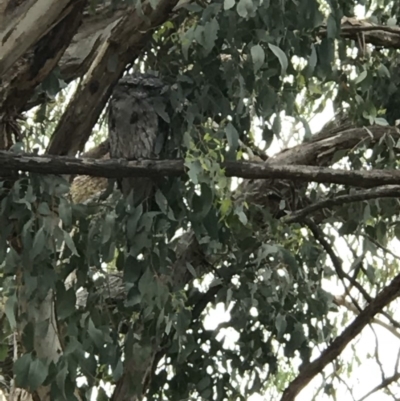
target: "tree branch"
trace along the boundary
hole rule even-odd
[[[34,45],[60,21],[67,15],[68,15],[76,2],[69,0],[31,0],[22,6],[16,7],[10,5],[2,16],[1,20],[5,24],[0,32],[0,42],[2,45],[2,57],[0,60],[0,77],[29,49]]]
[[[169,176],[179,176],[185,174],[184,160],[152,160],[132,161],[111,159],[105,160],[72,158],[48,155],[44,156],[20,154],[4,151],[0,151],[0,167],[5,170],[18,170],[44,174],[61,174],[84,175],[113,178],[132,177],[155,177],[160,175]],[[231,161],[220,164],[227,176],[251,179],[282,179],[298,181],[339,184],[360,187],[370,187],[382,185],[400,185],[400,171],[396,170],[350,171],[311,166],[291,165],[279,165],[269,164],[262,162]]]
[[[282,219],[283,222],[288,223],[298,222],[312,213],[325,208],[329,208],[349,203],[380,198],[396,198],[400,197],[400,186],[390,185],[391,186],[378,187],[370,190],[360,191],[346,195],[337,196],[333,199],[326,199],[306,207],[283,218]]]
[[[373,300],[372,296],[368,293],[356,279],[352,277],[343,270],[342,265],[340,258],[336,255],[332,248],[326,239],[324,234],[322,230],[318,225],[311,221],[306,220],[306,224],[313,234],[315,238],[322,246],[325,250],[329,256],[331,260],[333,265],[338,276],[342,281],[347,294],[351,299],[356,308],[360,311],[361,309],[358,304],[348,291],[347,287],[344,282],[344,279],[347,279],[353,287],[355,287],[363,296],[365,300],[370,304]],[[387,313],[382,311],[381,312],[391,323],[395,327],[400,328],[400,324]]]
[[[357,401],[363,401],[373,394],[374,393],[389,386],[391,383],[396,382],[400,379],[400,372],[396,372],[391,376],[387,378],[384,379],[381,383],[371,390],[361,398]]]
[[[128,63],[133,62],[142,50],[154,28],[165,22],[178,0],[160,0],[154,10],[148,1],[142,6],[143,16],[139,16],[134,9],[127,10],[125,14],[112,30],[109,36],[99,48],[97,55],[58,124],[53,134],[48,147],[47,152],[51,154],[66,155],[75,155],[77,151],[82,150],[111,93],[113,87],[124,71]],[[110,60],[114,60],[112,68],[109,67]]]
[[[331,344],[318,358],[304,367],[296,378],[289,385],[284,392],[281,401],[294,401],[296,397],[303,388],[319,373],[330,363],[339,356],[346,346],[363,330],[366,325],[370,323],[374,316],[382,310],[386,306],[400,295],[400,274],[393,279],[391,283],[380,292],[376,297],[353,321]]]
[[[22,22],[29,17],[39,27],[46,28],[47,24],[52,28],[45,32],[44,36],[17,59],[15,59],[15,55],[20,54],[20,42],[8,43],[17,47],[17,51],[11,55],[9,59],[4,61],[4,67],[7,71],[1,75],[0,90],[0,97],[1,113],[13,117],[23,110],[25,105],[31,98],[35,89],[49,74],[57,64],[76,32],[81,22],[83,10],[86,0],[69,1],[65,9],[62,10],[61,6],[58,2],[54,2],[55,11],[62,14],[57,17],[50,12],[38,22],[35,18],[39,16],[34,14],[35,8],[29,10],[26,16],[22,18]],[[20,32],[21,35],[32,33],[28,32]],[[26,26],[21,26],[22,31],[26,29]],[[24,42],[22,48],[27,48]],[[0,18],[5,16],[0,14]],[[12,62],[11,68],[8,66]],[[18,7],[17,12],[21,11]],[[57,21],[51,18],[55,17]]]
[[[377,25],[365,20],[361,20],[351,17],[343,17],[340,32],[341,37],[352,39],[356,41],[359,40],[359,36],[362,35],[364,43],[368,43],[377,46],[381,46],[387,48],[400,48],[400,27],[396,26]],[[325,27],[318,32],[325,37],[327,30]]]

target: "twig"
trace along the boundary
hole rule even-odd
[[[331,247],[324,237],[324,234],[318,225],[313,222],[306,220],[305,222],[312,232],[314,236],[321,244],[330,257],[334,266],[335,270],[340,278],[346,278],[363,296],[366,301],[370,303],[373,299],[357,280],[347,274],[342,268],[341,263],[333,251]],[[386,317],[390,322],[393,326],[400,329],[400,324],[391,317],[387,312],[381,311],[382,315]],[[351,296],[353,304],[355,301]],[[356,308],[360,309],[359,307]]]
[[[377,313],[381,312],[383,308],[399,296],[400,288],[400,274],[393,279],[391,283],[380,292],[376,297],[354,320],[327,348],[317,359],[305,366],[295,379],[289,385],[284,392],[281,401],[294,401],[295,398],[304,387],[319,373],[330,363],[339,356],[346,346],[358,335]]]
[[[396,198],[400,196],[400,185],[389,185],[387,186],[377,187],[369,190],[359,191],[346,195],[337,196],[333,199],[326,199],[313,204],[282,218],[282,221],[286,223],[291,223],[296,222],[316,211],[326,208],[330,208],[334,206],[339,206],[348,203],[356,202],[380,198]]]
[[[400,372],[398,372],[393,375],[392,376],[385,379],[378,385],[366,394],[361,398],[357,401],[362,401],[364,400],[374,393],[384,388],[388,387],[391,383],[395,382],[400,379]]]

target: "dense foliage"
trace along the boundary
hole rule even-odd
[[[51,400],[108,399],[112,393],[109,384],[119,384],[123,375],[129,375],[129,391],[156,400],[172,399],[246,400],[255,393],[277,400],[297,374],[341,333],[350,320],[399,273],[398,258],[391,248],[400,234],[398,198],[373,199],[328,206],[292,224],[284,219],[293,212],[320,201],[354,194],[354,187],[275,180],[263,181],[226,178],[220,164],[224,160],[245,160],[283,150],[282,144],[310,143],[317,137],[309,121],[333,102],[336,119],[327,127],[394,126],[398,117],[400,75],[397,49],[368,43],[368,31],[350,36],[342,19],[364,11],[374,24],[395,27],[400,10],[397,2],[384,1],[250,0],[190,1],[154,32],[131,68],[159,74],[170,87],[168,108],[159,112],[171,129],[163,158],[185,158],[186,177],[162,177],[153,199],[133,209],[117,190],[76,203],[71,200],[69,177],[24,173],[3,182],[0,194],[0,263],[5,317],[2,321],[4,392],[8,392],[12,351],[18,348],[18,358],[13,365],[16,386],[32,391],[49,385]],[[22,135],[11,151],[39,149],[42,154],[65,108],[76,81],[67,86],[58,68],[36,90],[36,99],[48,99],[25,113],[27,120],[21,123]],[[358,170],[397,168],[398,137],[385,133],[378,140],[365,128],[366,136],[353,147],[334,148],[302,163]],[[357,362],[341,362],[347,367],[327,369],[314,399],[327,395],[332,399]],[[107,138],[106,113],[94,129],[92,144]],[[400,328],[388,309],[386,322],[394,332]],[[217,304],[223,305],[230,318],[211,312]],[[205,323],[209,312],[219,320],[210,330]],[[11,332],[19,332],[18,343],[9,340]],[[112,71],[117,60],[110,58],[108,68]],[[346,314],[338,307],[351,304]],[[46,355],[42,348],[55,348]]]

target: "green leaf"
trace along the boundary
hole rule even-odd
[[[60,89],[60,85],[59,80],[53,70],[44,80],[43,79],[42,86],[43,90],[47,92],[47,94],[51,97],[55,97],[57,93],[58,93]]]
[[[198,176],[202,173],[202,169],[201,165],[199,161],[195,160],[195,161],[186,162],[185,165],[189,169],[188,171],[188,175],[190,179],[194,184],[198,184]]]
[[[161,0],[150,0],[150,2],[149,0],[150,4],[153,9],[154,11],[158,5],[160,1]]]
[[[241,210],[237,211],[235,211],[235,213],[238,217],[240,221],[243,225],[245,225],[249,222],[248,221],[246,214]]]
[[[28,379],[30,390],[32,391],[36,390],[39,386],[43,384],[48,375],[48,365],[43,362],[40,359],[36,358],[30,363],[29,372],[29,379]]]
[[[64,240],[66,245],[74,255],[79,256],[79,255],[76,248],[74,243],[69,233],[65,231],[63,231]]]
[[[216,18],[213,18],[211,21],[206,24],[205,23],[203,35],[204,35],[204,40],[202,44],[206,51],[206,54],[210,53],[213,48],[218,36],[219,26],[218,22]]]
[[[235,0],[224,0],[224,10],[228,10],[234,7],[235,3]]]
[[[130,240],[134,239],[137,232],[137,229],[139,221],[143,213],[143,205],[141,204],[136,207],[136,209],[132,212],[134,213],[129,216],[127,223],[127,236]]]
[[[16,329],[16,322],[15,313],[17,305],[17,300],[15,292],[13,295],[9,296],[5,304],[5,312],[9,323],[12,330]]]
[[[100,386],[98,390],[97,401],[109,401],[109,396],[108,398],[106,391],[101,387]],[[159,1],[155,2],[158,3],[158,2]],[[154,3],[154,0],[153,1]]]
[[[46,242],[46,235],[44,231],[44,227],[41,227],[37,232],[35,235],[31,251],[31,258],[33,259],[40,254],[43,250],[45,246]]]
[[[229,287],[227,290],[227,292],[225,302],[225,308],[227,311],[229,307],[232,300],[233,293],[232,288]]]
[[[270,49],[275,55],[278,59],[280,63],[281,67],[281,76],[283,76],[287,73],[286,72],[288,65],[288,60],[286,54],[277,46],[270,43],[268,43],[268,45]]]
[[[314,45],[311,45],[311,54],[309,58],[308,64],[313,71],[316,66],[317,64],[317,53],[316,49]]]
[[[368,73],[365,69],[364,71],[361,72],[357,77],[355,81],[355,84],[359,84],[361,82],[367,77]]]
[[[237,130],[235,128],[232,123],[228,123],[228,124],[225,130],[228,143],[231,148],[236,150],[238,146],[239,140],[239,134]]]
[[[100,243],[104,244],[107,243],[110,239],[112,235],[114,229],[115,221],[115,213],[108,213],[105,217],[103,225],[102,236],[102,242]]]
[[[194,194],[192,202],[193,212],[194,216],[193,216],[196,221],[203,219],[209,212],[213,204],[213,193],[210,187],[203,182],[201,185],[201,190],[200,195]]]
[[[191,274],[194,278],[197,278],[197,274],[193,266],[190,262],[186,262],[186,267]]]
[[[335,39],[337,36],[338,31],[337,26],[336,20],[332,14],[330,14],[327,21],[327,37],[330,39]]]
[[[75,313],[76,296],[75,289],[72,288],[66,291],[57,291],[57,317],[62,320],[63,320]]]
[[[286,317],[280,314],[278,314],[275,319],[275,326],[277,330],[277,334],[278,338],[281,338],[285,332],[287,326]]]
[[[206,375],[198,382],[196,388],[197,386],[198,391],[202,392],[203,391],[207,388],[211,386],[212,383],[210,377],[207,375]]]
[[[71,204],[66,200],[62,198],[61,197],[58,209],[58,211],[59,215],[64,225],[68,227],[71,226],[72,222],[72,211]]]
[[[252,15],[254,11],[253,1],[251,0],[240,0],[237,5],[237,12],[240,17],[245,18]]]
[[[186,331],[190,324],[192,319],[192,316],[190,311],[186,309],[182,309],[178,314],[177,317],[176,330],[178,335],[182,335],[186,333]]]
[[[51,213],[51,211],[47,202],[41,202],[38,207],[37,212],[42,215],[45,216],[50,215]]]
[[[382,78],[383,77],[391,78],[391,74],[387,67],[383,64],[380,64],[377,70],[378,75]]]
[[[251,54],[254,66],[254,71],[256,72],[263,66],[265,59],[265,53],[262,47],[259,44],[255,45],[251,48]]]
[[[33,359],[31,354],[25,354],[16,361],[14,365],[14,370],[16,377],[16,385],[19,387],[24,388],[30,391],[35,391],[39,386],[43,384],[48,374],[48,366],[39,359],[37,358]]]
[[[155,198],[156,202],[160,209],[163,214],[167,214],[169,208],[168,207],[168,202],[166,198],[163,193],[159,190],[157,190],[155,196]]]
[[[68,366],[64,363],[62,367],[61,368],[60,370],[60,366],[56,376],[56,381],[58,389],[62,391],[61,392],[64,398],[66,398],[65,393],[65,389],[66,379],[68,375]]]
[[[152,296],[154,288],[154,279],[155,281],[154,275],[151,270],[150,268],[147,268],[142,276],[139,281],[138,286],[139,291],[142,296]]]
[[[388,121],[384,118],[380,117],[378,117],[374,119],[375,124],[382,126],[387,126],[389,125]]]
[[[98,349],[102,349],[105,341],[103,332],[95,327],[95,326],[91,318],[89,318],[88,325],[88,333],[89,337],[93,340]]]
[[[22,355],[19,359],[18,358],[15,362],[13,368],[15,376],[15,382],[16,386],[27,389],[29,389],[29,383],[30,365],[32,361],[32,357],[30,353]]]

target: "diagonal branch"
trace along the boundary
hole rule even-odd
[[[400,186],[390,185],[391,186],[378,187],[370,190],[360,191],[346,195],[336,196],[335,198],[323,200],[306,207],[283,218],[282,221],[286,223],[292,223],[301,221],[304,218],[315,212],[324,208],[330,208],[348,203],[356,202],[380,198],[396,198],[400,197]]]
[[[380,292],[372,301],[353,321],[330,345],[317,359],[305,366],[285,390],[283,395],[280,401],[294,401],[296,397],[305,386],[330,363],[336,359],[350,342],[363,330],[365,326],[369,324],[375,315],[380,312],[386,306],[400,295],[400,274],[393,279],[391,283]]]
[[[77,2],[70,0],[31,0],[18,7],[9,4],[1,17],[2,27],[0,34],[1,52],[2,56],[0,60],[0,76],[2,76],[8,69],[12,67],[17,60],[67,15],[68,15]]]
[[[128,64],[134,61],[143,49],[149,37],[155,28],[167,20],[177,0],[160,0],[154,10],[148,1],[142,6],[143,16],[141,16],[133,9],[128,10],[118,23],[111,31],[109,36],[99,48],[97,55],[58,124],[48,146],[47,152],[51,154],[66,155],[74,155],[77,151],[82,150],[111,93],[113,87],[122,74]]]
[[[398,381],[400,378],[400,372],[397,372],[391,376],[384,379],[381,383],[371,390],[361,398],[357,401],[363,401],[376,392],[387,387],[391,384]]]
[[[11,44],[11,37],[7,39],[4,45],[0,47],[0,54],[8,45],[17,47],[17,51],[13,52],[9,59],[4,58],[0,60],[0,66],[4,61],[7,71],[1,75],[0,90],[0,100],[1,114],[6,113],[10,117],[15,117],[24,107],[33,94],[35,89],[51,72],[57,64],[76,32],[82,20],[83,9],[87,1],[83,0],[68,1],[68,6],[62,9],[62,4],[67,2],[53,2],[56,10],[51,10],[38,22],[34,7],[28,10],[26,15],[20,20],[30,19],[40,31],[25,31],[28,27],[21,25],[20,35],[29,35],[29,40],[21,46],[19,41]],[[41,28],[46,28],[47,24],[52,27],[48,32],[44,29],[45,34],[20,57],[15,59],[16,55],[21,54],[20,50],[25,48],[35,34],[42,34]],[[63,13],[57,16],[52,14],[52,11]],[[21,11],[24,5],[19,5],[17,12]],[[0,19],[5,18],[6,14],[0,15]],[[44,2],[39,0],[36,5]],[[11,69],[7,66],[12,62]],[[48,1],[44,3],[52,3]]]
[[[344,279],[348,280],[352,286],[356,288],[363,296],[367,302],[371,303],[373,299],[371,296],[362,286],[356,279],[352,277],[343,270],[341,261],[327,241],[321,228],[316,224],[310,220],[306,220],[306,224],[313,234],[315,238],[323,247],[329,256],[331,260],[333,265],[338,276],[342,281],[347,293],[351,299],[353,303],[358,310],[361,310],[357,303],[350,294],[347,290],[347,288],[344,283]],[[382,311],[381,312],[391,323],[395,328],[400,328],[400,324],[387,313]]]

